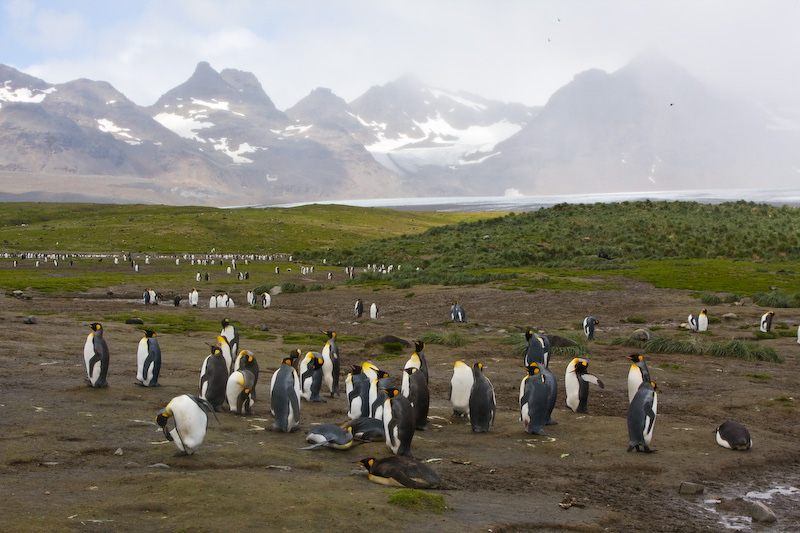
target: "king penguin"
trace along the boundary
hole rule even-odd
[[[693,332],[697,332],[698,330],[698,319],[697,315],[691,314],[687,317],[687,318],[689,330]]]
[[[415,427],[418,431],[427,429],[427,421],[430,405],[430,395],[427,381],[419,369],[411,367],[404,370],[402,380],[401,393],[408,398],[412,405],[414,411]]]
[[[494,420],[496,409],[496,400],[493,386],[483,372],[483,366],[480,362],[473,365],[473,373],[474,383],[471,392],[469,402],[469,414],[472,430],[477,433],[488,432]]]
[[[387,396],[383,410],[384,433],[387,447],[396,455],[411,456],[411,443],[415,430],[414,412],[409,400],[401,394],[399,389],[393,388],[383,390]]]
[[[627,416],[627,421],[629,437],[628,453],[633,450],[650,453],[656,450],[650,448],[657,411],[659,390],[654,382],[643,382],[640,386],[629,406]]]
[[[375,483],[383,485],[416,489],[430,489],[445,488],[439,475],[427,465],[409,457],[403,456],[390,456],[381,459],[369,458],[362,459],[359,463],[367,470],[369,480]]]
[[[453,375],[450,382],[450,401],[453,408],[453,415],[462,417],[469,415],[469,400],[474,381],[473,371],[467,364],[462,361],[456,361],[454,364]]]
[[[630,403],[633,399],[642,383],[651,381],[649,371],[643,356],[640,354],[633,354],[626,357],[632,361],[632,363],[629,369],[627,381],[629,402]]]
[[[271,305],[271,297],[269,293],[264,291],[261,295],[261,299],[262,307],[263,308],[265,309],[270,307]]]
[[[228,374],[233,371],[234,355],[228,340],[225,336],[219,335],[218,334],[217,339],[223,357],[224,357],[226,365],[226,370]]]
[[[159,386],[158,379],[160,371],[161,361],[161,351],[156,337],[156,333],[151,330],[142,329],[144,336],[139,342],[137,356],[137,383],[147,387],[152,387]]]
[[[760,323],[760,331],[764,333],[770,333],[774,314],[774,311],[770,311],[762,315]]]
[[[202,443],[206,434],[209,410],[216,417],[213,407],[205,400],[189,394],[184,394],[171,399],[167,406],[156,415],[156,422],[162,429],[166,438],[174,442],[178,449],[175,456],[192,455]],[[167,424],[171,417],[174,421],[175,427],[168,432]]]
[[[746,451],[752,447],[752,441],[749,432],[745,426],[733,420],[729,420],[720,425],[715,431],[716,442],[721,446],[725,448],[742,451]]]
[[[567,366],[565,374],[566,404],[573,412],[582,413],[588,413],[587,405],[588,399],[589,383],[593,383],[603,389],[604,385],[598,378],[591,374],[588,374],[588,361],[580,358],[574,358]]]
[[[199,294],[195,287],[193,288],[189,295],[189,302],[192,307],[197,307],[199,302]]]
[[[697,331],[703,332],[708,330],[708,322],[707,309],[704,307],[697,319]]]
[[[306,401],[315,402],[326,402],[320,395],[323,376],[322,365],[323,367],[323,360],[319,353],[313,352],[308,352],[300,364],[299,372],[300,378],[301,395]]]
[[[412,367],[420,369],[427,383],[429,380],[429,373],[424,351],[426,346],[424,342],[417,340],[414,341],[415,351],[411,356],[404,366],[404,370]]]
[[[200,397],[208,401],[215,410],[219,409],[225,401],[226,389],[228,374],[226,363],[221,350],[218,346],[211,346],[211,354],[205,358],[201,367],[201,371],[199,385]]]
[[[533,329],[528,329],[526,332],[526,338],[528,345],[524,359],[524,367],[528,367],[532,363],[537,363],[540,368],[549,366],[549,343],[548,346],[548,350],[545,352],[545,343],[544,338],[536,334]]]
[[[248,369],[241,369],[231,373],[228,378],[226,388],[226,397],[230,412],[245,415],[250,415],[255,401],[252,396],[254,376]]]
[[[306,436],[306,440],[313,445],[305,447],[299,449],[305,450],[309,450],[324,446],[340,450],[345,450],[350,448],[354,443],[353,433],[351,428],[344,429],[337,425],[333,424],[322,424],[310,429]]]
[[[387,398],[384,389],[388,389],[393,387],[391,380],[387,372],[380,370],[376,366],[373,373],[377,376],[370,381],[368,398],[369,412],[369,416],[376,418],[382,418],[383,409]],[[373,374],[372,368],[367,370],[367,375]]]
[[[239,337],[238,330],[235,325],[233,325],[230,319],[226,317],[221,322],[222,326],[222,330],[220,334],[228,340],[228,344],[230,348],[231,359],[235,358],[239,352]],[[231,371],[233,368],[231,364]]]
[[[336,333],[333,331],[324,331],[328,339],[322,350],[321,354],[323,361],[323,382],[329,390],[331,398],[339,395],[339,380],[340,372],[339,351],[336,339]]]
[[[370,318],[373,319],[377,319],[379,314],[379,312],[377,304],[373,302],[370,307]]]
[[[275,420],[270,429],[289,433],[294,430],[299,423],[300,415],[300,399],[301,395],[299,378],[296,370],[292,365],[291,357],[285,357],[279,367],[272,375],[270,387],[270,410]]]
[[[588,340],[594,340],[595,327],[599,324],[599,320],[594,317],[590,316],[585,318],[583,322],[583,326],[584,332]]]
[[[356,317],[357,318],[361,318],[363,314],[364,308],[363,303],[361,299],[357,299],[357,300],[354,306],[354,313]]]
[[[465,311],[462,305],[457,301],[456,301],[451,305],[450,314],[451,321],[463,323],[466,323],[466,316]]]
[[[93,323],[88,326],[93,330],[87,337],[84,349],[84,357],[87,374],[87,381],[93,388],[102,388],[108,385],[106,378],[108,370],[109,360],[109,352],[106,342],[103,337],[103,329],[101,324],[97,323]]]
[[[522,380],[520,384],[519,402],[520,410],[520,420],[527,433],[531,434],[546,435],[544,428],[549,418],[549,401],[550,391],[546,382],[547,378],[541,371],[541,369],[537,363],[533,362],[525,368],[528,373]]]
[[[259,368],[256,360],[251,351],[247,350],[241,350],[239,353],[234,363],[234,371],[239,371],[245,369],[251,372],[253,376],[252,390],[250,394],[254,401],[256,397],[256,390],[259,374]]]
[[[345,387],[348,404],[348,417],[352,420],[360,418],[369,418],[371,415],[369,405],[370,377],[362,371],[362,365],[351,365],[352,371],[347,375]]]

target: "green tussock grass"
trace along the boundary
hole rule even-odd
[[[577,346],[561,347],[551,347],[551,358],[555,356],[563,356],[569,358],[584,358],[589,357],[593,353],[585,336],[581,334],[565,334],[564,337],[576,342]],[[506,335],[499,340],[500,344],[509,345],[512,355],[523,358],[527,351],[528,345],[525,335],[518,333],[514,333]]]
[[[445,513],[448,509],[444,497],[437,494],[433,494],[417,489],[406,489],[395,490],[388,498],[388,503],[409,509],[423,511],[430,511],[439,514]]]
[[[626,338],[616,338],[611,341],[611,345],[631,347],[651,354],[674,354],[707,355],[718,357],[732,358],[750,361],[763,361],[777,363],[782,363],[786,360],[773,348],[761,345],[755,342],[738,340],[734,339],[718,342],[713,342],[706,346],[699,343],[694,343],[672,338],[655,338],[645,342]]]
[[[190,311],[182,313],[150,312],[143,306],[142,313],[124,313],[106,316],[104,320],[124,323],[129,319],[134,317],[141,318],[144,322],[143,326],[132,324],[130,326],[137,329],[143,327],[153,330],[158,334],[183,334],[197,332],[207,332],[214,337],[222,330],[220,320],[210,320],[204,317],[202,313],[194,311]]]
[[[430,332],[426,332],[420,335],[418,339],[427,344],[435,344],[453,347],[459,347],[467,344],[466,338],[458,332],[454,331],[440,333]]]
[[[744,374],[741,376],[745,377],[749,377],[761,380],[769,380],[773,378],[769,375],[763,374]]]
[[[764,292],[755,292],[752,297],[754,302],[758,305],[765,307],[778,308],[791,308],[800,307],[800,298],[795,294],[789,294],[780,290],[774,290],[776,291]]]

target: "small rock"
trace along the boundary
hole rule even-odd
[[[126,319],[126,324],[134,324],[143,325],[144,323],[143,319],[135,317],[130,318]]]
[[[45,495],[49,495],[51,494],[49,490],[48,490],[44,492]]]
[[[746,306],[748,305],[752,305],[753,301],[751,297],[746,297],[744,298],[735,304],[737,305]]]
[[[388,334],[377,338],[370,339],[365,342],[365,347],[376,345],[380,345],[388,343],[400,343],[405,347],[409,347],[412,345],[406,340],[393,335]]]
[[[26,324],[37,324],[37,320],[35,316],[28,316],[23,319],[23,323]]]
[[[636,330],[631,334],[630,338],[633,340],[643,341],[645,342],[650,340],[654,337],[652,331],[646,328],[641,328]]]
[[[277,296],[275,295],[281,294],[282,290],[280,286],[276,285],[269,290],[269,294],[272,296]]]
[[[259,328],[262,331],[268,331],[270,330],[270,326],[269,325],[265,323],[260,325]]]
[[[148,468],[159,468],[168,469],[171,467],[170,466],[164,463],[154,463],[156,464],[148,465]]]
[[[758,501],[751,502],[751,508],[750,513],[754,522],[765,523],[771,523],[776,522],[777,518],[773,511],[763,503]]]
[[[691,495],[700,494],[704,493],[704,485],[690,482],[682,482],[679,489],[679,494],[686,495]]]
[[[730,320],[731,319],[738,319],[739,317],[735,313],[729,312],[731,313],[727,313],[723,314],[721,318]]]
[[[141,466],[139,463],[133,462],[129,462],[124,465],[124,468],[141,468]]]
[[[115,450],[114,455],[121,456],[123,455],[123,451],[121,447]]]

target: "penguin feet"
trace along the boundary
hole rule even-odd
[[[557,425],[558,423],[558,422],[552,419],[551,419],[547,421],[545,425]]]
[[[176,451],[173,456],[175,457],[179,457],[188,456],[189,454],[185,451],[178,450],[180,451]]]

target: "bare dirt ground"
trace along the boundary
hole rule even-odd
[[[626,380],[631,349],[612,346],[608,342],[641,327],[658,327],[656,335],[679,335],[678,325],[703,306],[686,292],[656,289],[640,283],[615,278],[618,290],[522,292],[483,287],[467,288],[414,287],[406,290],[346,288],[275,296],[270,310],[245,308],[242,292],[231,292],[239,306],[233,309],[207,309],[210,286],[199,285],[202,308],[143,305],[139,298],[144,287],[128,286],[50,297],[26,290],[29,300],[0,295],[0,496],[4,509],[0,517],[2,531],[550,531],[720,531],[724,517],[744,528],[759,531],[800,531],[797,494],[765,501],[779,516],[776,525],[762,526],[735,519],[747,506],[735,500],[748,492],[800,485],[797,398],[800,375],[796,337],[765,340],[787,358],[784,365],[685,355],[645,355],[651,372],[661,391],[652,454],[627,453]],[[290,349],[319,350],[323,347],[284,344],[281,335],[291,332],[319,333],[329,328],[340,336],[367,339],[390,333],[411,340],[424,332],[456,330],[468,340],[466,346],[455,348],[429,344],[426,351],[431,377],[431,425],[413,439],[412,450],[417,459],[427,460],[454,489],[440,492],[449,509],[444,515],[387,504],[391,489],[368,482],[357,460],[390,454],[384,443],[366,443],[345,451],[326,449],[300,451],[307,430],[317,424],[347,420],[344,394],[323,404],[302,403],[301,430],[287,435],[262,430],[273,423],[269,410],[269,377]],[[133,313],[146,321],[154,313],[193,313],[217,321],[227,316],[240,327],[267,325],[277,340],[241,339],[241,347],[253,351],[261,367],[254,416],[245,417],[223,412],[210,421],[206,440],[194,456],[178,457],[155,423],[155,415],[174,395],[197,392],[200,365],[221,328],[158,336],[164,357],[159,388],[134,386],[139,327],[113,318],[120,313]],[[523,360],[498,340],[532,326],[542,333],[561,335],[578,332],[581,319],[590,314],[600,319],[588,369],[605,383],[605,390],[591,386],[588,414],[575,414],[566,408],[563,382],[567,356],[555,354],[549,366],[559,381],[559,401],[547,437],[528,435],[520,424],[517,400]],[[454,361],[481,362],[496,391],[498,410],[494,425],[488,434],[473,434],[468,423],[452,418],[447,394]],[[93,389],[84,384],[83,344],[91,322],[102,321],[111,355],[107,389]],[[699,342],[752,337],[763,308],[725,304],[708,308],[711,318],[733,311],[739,318],[711,324],[709,335],[696,335]],[[363,340],[339,342],[344,367],[371,359],[396,379],[412,349],[393,359],[378,361],[382,347],[365,348]],[[748,452],[727,451],[714,443],[714,428],[730,418],[749,427],[755,446]],[[356,298],[379,303],[381,318],[355,320],[351,311]],[[457,299],[467,308],[468,324],[447,323],[449,304]],[[703,496],[682,496],[677,492],[683,480],[705,485]],[[800,310],[777,310],[775,320],[797,327]],[[194,282],[168,290],[187,294]],[[629,324],[627,317],[644,317],[646,324]],[[731,499],[721,505],[703,502],[714,498]],[[37,324],[22,323],[33,314]]]

